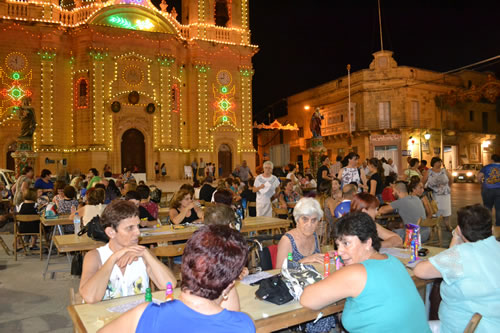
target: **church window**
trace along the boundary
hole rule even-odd
[[[89,86],[88,81],[87,79],[82,77],[78,79],[75,85],[75,90],[74,94],[75,102],[75,106],[78,108],[87,108],[89,105]]]
[[[218,26],[224,27],[228,27],[230,22],[230,1],[228,0],[216,0],[215,3],[215,8],[214,12],[215,20],[215,25]]]
[[[179,88],[177,84],[173,84],[171,90],[171,104],[172,112],[176,112],[178,113],[180,109],[180,95]]]

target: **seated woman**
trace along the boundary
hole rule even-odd
[[[169,281],[175,286],[176,280],[172,272],[144,247],[138,244],[140,233],[138,226],[139,222],[138,209],[133,203],[122,200],[116,200],[106,207],[100,221],[106,234],[109,238],[109,242],[105,245],[87,253],[84,258],[79,291],[86,303],[95,303],[103,300],[144,293],[149,286],[149,278],[153,281],[157,288],[164,290]]]
[[[305,288],[300,299],[301,305],[314,310],[318,310],[339,300],[346,298],[342,319],[342,323],[345,329],[351,333],[362,332],[403,332],[430,333],[423,302],[418,293],[415,285],[403,264],[395,257],[379,253],[380,243],[375,223],[368,214],[360,212],[354,212],[346,215],[336,222],[336,243],[338,247],[338,252],[346,266],[332,273],[326,278]]]
[[[236,231],[221,225],[209,225],[197,230],[188,241],[184,251],[181,269],[181,293],[179,299],[163,303],[159,305],[152,303],[144,303],[129,311],[110,323],[99,331],[103,333],[110,332],[152,332],[203,332],[231,333],[235,332],[246,333],[255,332],[255,328],[251,318],[246,314],[239,312],[239,308],[231,311],[224,307],[224,300],[230,300],[234,289],[235,281],[242,271],[247,259],[248,249],[243,236]]]
[[[453,232],[450,248],[431,258],[416,265],[413,273],[418,277],[424,279],[443,278],[441,285],[441,293],[442,301],[439,308],[440,332],[463,332],[468,322],[475,312],[481,313],[482,318],[475,332],[497,332],[500,326],[500,244],[492,234],[492,218],[488,209],[481,205],[477,204],[460,208],[457,214],[458,225]]]
[[[395,173],[391,173],[386,177],[385,178],[385,187],[383,190],[381,195],[384,202],[385,203],[390,203],[396,200],[395,196],[394,195],[394,186],[397,180],[397,177]]]
[[[367,214],[375,221],[375,220],[380,203],[376,197],[370,194],[362,192],[355,195],[351,201],[351,207],[350,212],[363,212]],[[395,247],[401,247],[403,243],[401,237],[397,234],[383,227],[375,222],[376,227],[378,236],[382,240],[381,245],[382,248]]]
[[[23,197],[23,201],[18,208],[18,215],[38,215],[39,213],[37,202],[37,190],[32,188],[28,188],[24,193]],[[33,221],[31,222],[27,222],[19,223],[19,233],[39,233],[40,221]],[[40,250],[36,245],[37,236],[25,236],[27,237],[31,237],[30,250]],[[19,244],[17,248],[21,248]]]
[[[203,223],[203,211],[199,207],[194,204],[191,194],[186,190],[182,189],[177,192],[172,200],[171,207],[169,213],[170,220],[173,224],[198,223]]]
[[[76,210],[78,207],[78,201],[76,198],[76,191],[74,187],[70,185],[66,185],[64,188],[63,193],[63,198],[59,200],[56,201],[56,203],[58,214],[62,215],[71,214],[71,210],[73,206]]]
[[[409,162],[409,168],[404,171],[403,175],[402,180],[409,181],[413,176],[417,176],[421,179],[422,178],[422,174],[420,172],[418,168],[419,166],[419,160],[416,158],[412,158]]]
[[[300,199],[300,195],[296,192],[293,190],[294,186],[292,181],[290,179],[286,179],[281,182],[281,191],[279,195],[279,202],[280,208],[286,209],[288,208],[290,213],[293,209],[292,207],[288,207],[288,203],[295,203],[299,201]]]
[[[276,263],[277,267],[281,267],[282,263],[288,258],[288,253],[292,253],[292,261],[305,264],[324,263],[324,256],[321,252],[316,230],[323,215],[319,202],[312,198],[302,198],[296,205],[293,212],[294,218],[297,224],[296,228],[292,229],[284,235],[279,242]],[[331,328],[335,327],[335,320],[333,315],[319,320],[317,323],[308,323],[306,326],[306,332],[328,332]]]
[[[318,189],[318,194],[316,197],[324,213],[324,220],[327,224],[326,234],[329,236],[333,230],[335,217],[334,213],[335,209],[338,204],[332,197],[332,187],[333,189],[332,183],[340,184],[333,180],[334,181],[328,180],[323,180]]]
[[[100,216],[104,210],[106,206],[104,203],[105,197],[105,191],[101,188],[89,188],[86,193],[86,205],[81,207],[77,211],[81,219],[83,227],[92,220],[96,216]],[[74,218],[74,213],[70,214],[70,219]]]
[[[409,194],[420,198],[425,209],[427,217],[431,217],[438,211],[433,209],[431,202],[433,201],[429,200],[429,195],[432,198],[431,192],[428,196],[424,194],[424,185],[421,181],[417,176],[413,176],[408,185],[408,190]],[[438,204],[435,204],[436,209]]]

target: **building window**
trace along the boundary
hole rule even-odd
[[[215,3],[215,8],[214,12],[215,18],[215,25],[218,26],[225,27],[229,27],[230,15],[230,10],[229,5],[230,1],[226,0],[216,0]]]
[[[419,101],[412,101],[411,104],[411,123],[413,127],[420,127],[420,106]]]
[[[74,93],[75,105],[76,108],[87,108],[89,103],[89,86],[88,81],[87,79],[82,77],[78,79],[75,85]]]
[[[171,90],[171,104],[172,112],[174,112],[178,113],[180,110],[180,96],[179,89],[177,84],[173,84]]]
[[[474,121],[474,111],[472,110],[470,111],[469,112],[469,119],[470,121]]]
[[[379,128],[383,129],[386,128],[390,128],[391,126],[391,117],[390,106],[390,102],[380,102],[379,105]]]

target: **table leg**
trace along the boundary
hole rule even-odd
[[[48,252],[48,255],[45,268],[43,272],[43,277],[45,280],[46,273],[47,273],[50,261],[54,238],[56,231],[56,227],[53,227],[53,229],[50,244]]]

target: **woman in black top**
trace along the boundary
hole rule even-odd
[[[198,223],[203,223],[203,211],[197,206],[194,203],[190,193],[186,190],[179,190],[173,198],[172,203],[169,214],[170,220],[173,224]]]
[[[384,188],[385,181],[384,170],[381,162],[376,158],[371,158],[368,162],[368,167],[371,174],[370,181],[368,182],[369,188],[368,190],[369,194],[376,196],[382,205],[383,203],[382,196],[382,192]]]
[[[37,204],[36,202],[37,198],[37,190],[31,188],[26,191],[23,197],[24,201],[22,202],[19,208],[18,215],[38,215]],[[19,224],[19,233],[38,233],[40,226],[40,221],[35,221],[33,222],[23,222]],[[33,250],[39,250],[35,247],[37,236],[31,236],[31,244],[30,248]]]

